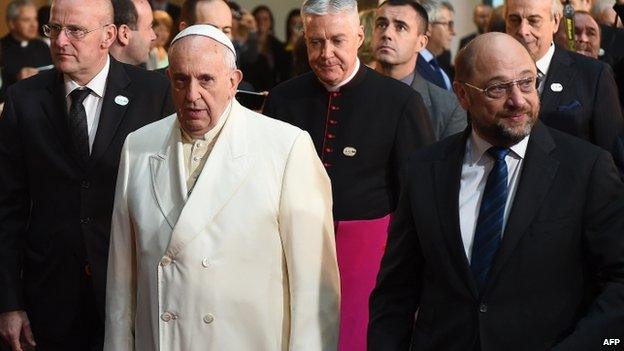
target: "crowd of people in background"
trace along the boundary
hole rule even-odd
[[[55,0],[40,9],[30,0],[12,0],[5,9],[9,32],[0,42],[0,350],[84,351],[195,350],[471,350],[600,350],[604,341],[624,336],[624,0],[505,0],[503,6],[476,5],[471,13],[461,13],[447,0],[386,0],[369,9],[359,9],[356,0],[306,0],[278,24],[269,5],[248,8],[228,0],[184,0],[177,5],[167,0]],[[471,18],[476,30],[459,38],[457,50],[452,49],[459,19]]]

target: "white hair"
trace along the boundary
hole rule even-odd
[[[605,11],[613,8],[614,3],[615,5],[615,0],[595,0],[591,8],[591,12],[593,16],[597,17],[601,15]]]
[[[344,13],[349,13],[359,20],[358,6],[356,0],[306,0],[302,5],[300,13],[302,18],[312,15],[320,16],[329,14]]]
[[[561,18],[563,15],[563,5],[560,0],[551,0],[551,15],[554,19],[556,17]],[[507,10],[507,4],[508,0],[504,0],[505,12],[505,16],[506,18]]]
[[[454,12],[454,8],[451,3],[447,1],[437,0],[419,0],[416,2],[420,3],[427,13],[429,22],[434,22],[440,20],[440,13],[442,9],[446,9],[450,11],[450,12]]]

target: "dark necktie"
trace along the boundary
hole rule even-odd
[[[84,99],[90,94],[91,90],[87,88],[85,89],[75,89],[70,93],[71,105],[69,111],[69,128],[76,152],[83,164],[87,164],[89,157],[89,138],[88,134],[86,112],[83,103]]]
[[[503,227],[504,213],[508,192],[507,183],[508,173],[505,158],[510,151],[508,148],[496,147],[492,147],[486,151],[495,159],[494,165],[487,179],[479,211],[475,232],[472,250],[471,263],[471,269],[478,286],[480,291],[485,284],[495,254],[500,246]]]
[[[444,76],[440,67],[435,58],[433,58],[428,62],[433,69],[434,70],[435,80],[437,81],[433,82],[433,83],[444,89],[447,89],[446,82],[444,78]]]

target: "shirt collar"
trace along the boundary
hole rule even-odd
[[[555,49],[554,43],[551,43],[551,44],[548,50],[544,56],[536,61],[536,65],[538,70],[545,76],[547,75],[548,71]]]
[[[107,55],[105,64],[99,73],[92,78],[85,86],[89,88],[96,95],[100,98],[102,98],[104,94],[106,86],[106,82],[110,68],[110,57]],[[76,89],[83,87],[71,79],[66,75],[64,75],[65,95],[67,98],[71,92]]]
[[[339,90],[339,88],[345,85],[351,81],[355,76],[359,70],[360,66],[360,62],[359,58],[356,58],[355,66],[351,74],[344,80],[336,85],[332,86],[328,85],[323,82],[321,82],[326,89],[331,92],[334,92]]]
[[[226,107],[222,114],[220,116],[218,120],[216,125],[204,135],[203,140],[209,143],[213,141],[220,132],[228,117],[232,108],[233,103],[232,99]],[[182,139],[183,143],[193,143],[194,139],[185,131],[180,127]]]
[[[415,77],[415,73],[413,70],[410,74],[405,77],[401,78],[400,81],[408,85],[411,85],[413,82]]]
[[[431,61],[434,57],[434,56],[430,51],[426,49],[422,49],[420,52],[420,54],[425,60],[427,62]]]
[[[473,128],[470,135],[468,145],[470,148],[469,160],[470,164],[482,163],[482,157],[486,152],[492,145],[477,134]],[[524,159],[526,152],[530,135],[528,135],[519,142],[508,148],[512,151],[509,154],[509,155],[518,159]]]

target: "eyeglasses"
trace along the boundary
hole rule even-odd
[[[526,93],[530,93],[536,90],[539,85],[540,81],[537,77],[531,76],[533,77],[527,77],[521,78],[507,82],[503,83],[499,83],[491,85],[483,89],[469,83],[461,82],[463,84],[474,89],[479,91],[483,93],[488,97],[494,99],[498,99],[509,96],[512,88],[517,85],[521,92]]]
[[[44,36],[53,39],[57,37],[61,32],[63,30],[68,38],[75,40],[80,40],[84,38],[88,34],[92,32],[101,29],[113,24],[106,24],[100,27],[95,28],[90,30],[75,25],[63,26],[56,24],[46,24],[42,26]]]
[[[449,21],[445,22],[439,21],[434,21],[430,23],[432,24],[436,24],[448,27],[450,29],[454,29],[454,21]]]

